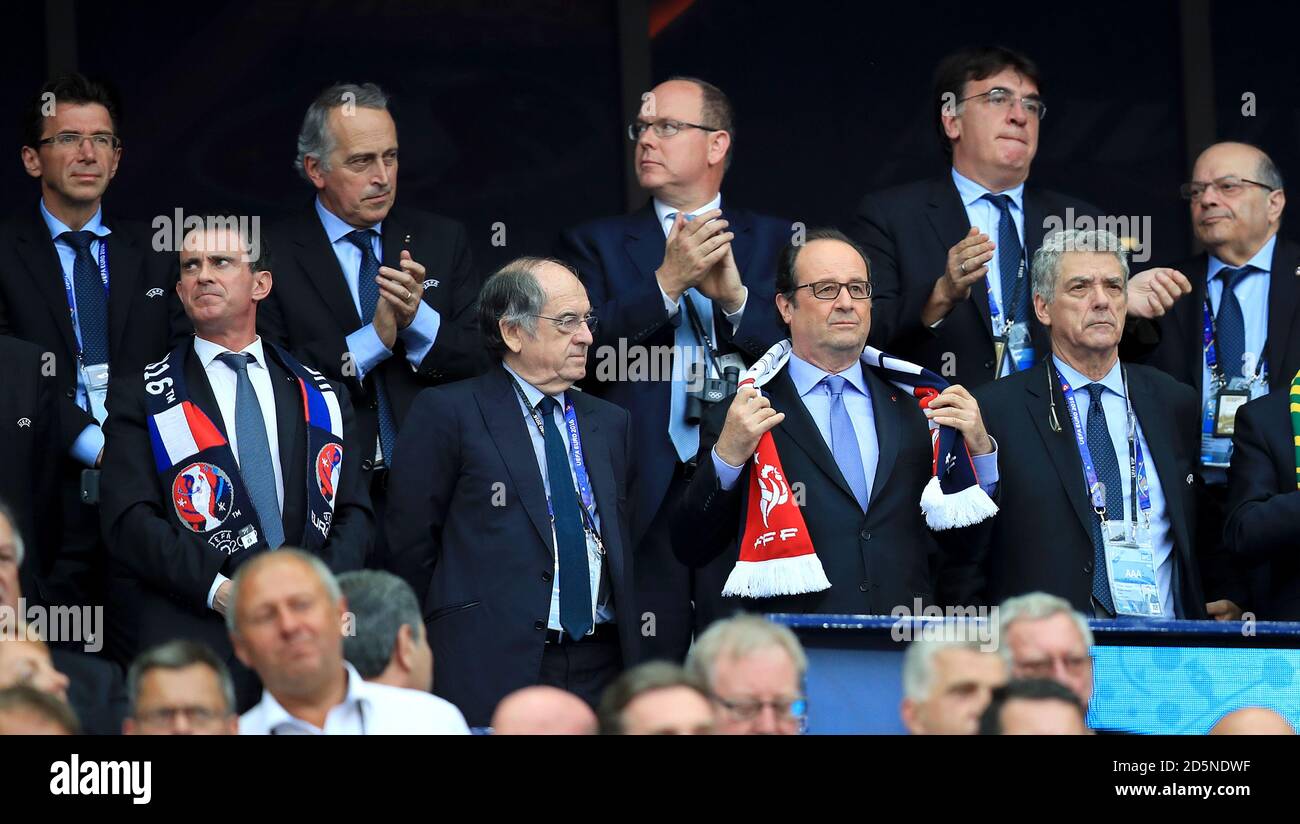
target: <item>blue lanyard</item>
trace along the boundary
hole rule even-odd
[[[580,508],[584,517],[585,526],[593,539],[600,545],[599,532],[594,521],[595,513],[595,504],[580,438],[575,411],[570,399],[566,399],[564,413],[566,440],[568,444],[570,461],[577,483],[577,492],[582,505]],[[527,397],[518,383],[514,382],[516,390],[541,434],[545,439],[545,428],[541,415],[528,401]],[[548,514],[554,517],[552,505],[548,497]],[[552,490],[552,495],[558,494],[557,490]]]
[[[1068,406],[1092,506],[1101,520],[1105,522],[1107,509],[1104,494],[1096,474],[1071,386],[1053,364],[1053,368],[1060,383],[1064,398]],[[1128,400],[1127,381],[1125,376],[1125,397],[1127,409],[1127,437],[1129,449],[1131,487],[1138,506],[1148,518],[1151,507],[1148,482],[1141,443],[1136,436],[1136,420]],[[1132,522],[1137,523],[1137,513],[1136,508],[1132,514]],[[1121,519],[1123,510],[1121,505]]]
[[[1226,386],[1228,382],[1225,375],[1217,362],[1217,338],[1208,291],[1203,306],[1203,347],[1206,366],[1214,380],[1221,386]],[[1266,357],[1261,357],[1256,366],[1255,378],[1258,379],[1266,370]]]
[[[97,237],[99,249],[98,254],[98,266],[106,297],[109,295],[109,273],[106,246],[106,237]],[[73,315],[73,323],[75,329],[78,325],[75,313],[75,307],[74,286],[71,275],[67,270],[62,271],[67,303],[70,311]],[[75,249],[74,251],[74,268],[75,266]],[[80,350],[80,342],[78,344]]]

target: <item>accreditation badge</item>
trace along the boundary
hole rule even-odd
[[[107,416],[106,405],[109,377],[109,367],[107,363],[81,366],[82,382],[86,389],[91,413],[99,425],[103,425]]]
[[[1112,599],[1118,615],[1149,618],[1163,616],[1164,612],[1156,576],[1149,524],[1120,521],[1109,521],[1103,527],[1104,545]]]
[[[1218,392],[1215,398],[1214,435],[1220,437],[1231,437],[1235,430],[1235,418],[1239,409],[1251,399],[1249,391],[1242,389],[1228,389]]]
[[[1034,365],[1035,353],[1030,335],[1028,322],[1021,321],[1012,325],[1007,335],[1007,345],[1013,365],[1013,372],[1025,371]]]

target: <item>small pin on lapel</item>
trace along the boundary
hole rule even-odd
[[[1189,473],[1186,477],[1186,482],[1189,486],[1193,483],[1193,475]]]

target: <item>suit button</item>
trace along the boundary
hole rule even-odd
[[[988,369],[992,369],[994,366],[994,362],[991,360],[989,360],[984,363],[984,368]]]
[[[869,589],[869,581],[863,581],[859,586],[859,591],[866,593]]]
[[[1087,562],[1084,567],[1084,572],[1090,575],[1093,571],[1093,566],[1092,562]]]
[[[860,537],[864,540],[871,540],[873,534],[865,529],[860,532]]]
[[[553,577],[552,571],[548,570],[542,573],[541,577],[544,582],[551,582]]]
[[[372,469],[373,463],[371,459],[364,459],[361,464],[361,469],[364,471],[368,471]]]
[[[534,622],[534,629],[539,631],[545,629],[546,625],[544,621],[539,619]]]
[[[76,390],[72,388],[68,388],[65,393],[66,397],[70,399],[75,399]]]

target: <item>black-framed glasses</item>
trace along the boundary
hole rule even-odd
[[[574,334],[584,322],[589,331],[593,332],[598,323],[598,318],[593,312],[582,317],[575,314],[568,314],[557,317],[552,317],[540,315],[531,315],[534,317],[551,321],[558,330],[565,334]]]
[[[79,148],[85,140],[90,140],[94,149],[102,151],[119,148],[121,144],[121,139],[114,135],[105,133],[97,133],[88,135],[72,132],[62,132],[51,137],[39,140],[38,145],[50,145],[60,148]]]
[[[796,290],[806,288],[810,289],[815,298],[822,300],[831,301],[838,299],[841,289],[847,289],[851,298],[855,300],[867,300],[873,295],[873,285],[868,281],[853,281],[846,283],[842,283],[834,281],[820,281],[809,284],[805,284],[795,287]]]
[[[1229,175],[1207,182],[1194,181],[1183,184],[1180,188],[1180,194],[1184,199],[1192,201],[1199,200],[1211,188],[1215,188],[1225,197],[1232,198],[1241,194],[1247,185],[1252,185],[1260,187],[1270,192],[1276,191],[1277,188],[1261,182]]]
[[[758,717],[764,708],[771,708],[777,719],[801,722],[807,717],[807,699],[802,696],[777,698],[769,701],[750,699],[730,700],[714,694],[714,700],[733,717],[742,721],[750,721]]]
[[[984,92],[966,97],[958,101],[959,104],[974,99],[982,97],[986,98],[988,103],[996,108],[1008,108],[1012,106],[1016,98],[1016,94],[1012,91],[1001,87],[995,87]],[[1034,116],[1037,120],[1041,121],[1045,118],[1046,106],[1040,97],[1030,95],[1020,98],[1020,102],[1026,112]]]
[[[675,120],[664,120],[651,123],[638,121],[628,124],[628,138],[634,142],[638,141],[647,129],[652,129],[659,138],[666,138],[674,136],[686,128],[693,128],[708,131],[722,131],[718,129],[704,125]]]

